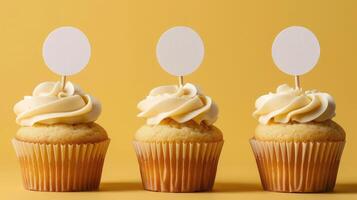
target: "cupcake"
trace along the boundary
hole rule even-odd
[[[102,169],[107,148],[109,144],[109,139],[105,130],[99,125],[94,122],[101,113],[101,104],[93,97],[85,93],[77,86],[68,81],[62,90],[60,82],[45,82],[38,85],[34,90],[32,96],[27,96],[14,106],[14,111],[17,116],[16,121],[20,126],[12,142],[17,155],[22,173],[24,187],[29,190],[58,192],[69,191],[80,191],[93,190],[97,189],[100,183]]]
[[[277,88],[276,93],[270,93],[262,96],[255,102],[256,111],[252,114],[259,120],[259,124],[256,128],[255,135],[250,141],[254,153],[264,190],[280,192],[326,192],[333,191],[335,184],[340,161],[345,142],[345,133],[341,126],[332,120],[335,115],[335,103],[333,98],[329,94],[316,91],[304,91],[292,88],[287,85],[282,85]]]
[[[141,112],[138,116],[147,119],[145,124],[135,133],[134,145],[138,160],[143,185],[146,190],[164,192],[192,192],[211,191],[214,183],[219,158],[223,143],[223,139],[222,132],[212,124],[217,120],[218,112],[218,108],[211,98],[202,94],[198,88],[192,84],[188,83],[181,87],[175,86],[164,86],[153,89],[147,97],[137,105]]]

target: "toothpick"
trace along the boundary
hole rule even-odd
[[[179,76],[179,87],[183,87],[184,83],[183,76]]]
[[[300,85],[300,78],[297,74],[295,77],[295,87],[296,89],[300,89],[301,88]]]
[[[66,76],[61,76],[61,90],[64,91],[65,90],[66,80]]]

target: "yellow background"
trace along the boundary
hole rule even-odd
[[[356,1],[298,0],[241,0],[174,0],[128,0],[106,1],[74,0],[49,1],[27,0],[8,1],[2,0],[0,8],[0,124],[0,184],[1,199],[15,199],[19,198],[40,199],[58,198],[77,199],[81,198],[92,199],[137,199],[141,198],[152,199],[248,199],[271,198],[300,199],[325,197],[327,199],[357,197],[357,161],[355,153],[357,149],[357,129],[355,117],[357,116],[357,62],[356,58],[357,34],[357,5]],[[64,25],[77,26],[86,33],[92,43],[92,56],[87,69],[69,79],[81,86],[86,91],[100,99],[103,105],[103,111],[98,122],[106,128],[112,140],[104,167],[101,191],[86,193],[44,193],[28,192],[22,189],[19,168],[10,141],[18,127],[15,123],[15,117],[11,107],[25,95],[29,95],[37,84],[43,81],[56,81],[60,78],[47,69],[42,59],[41,51],[43,41],[49,32],[55,28]],[[293,25],[302,25],[308,27],[318,36],[321,47],[320,61],[314,70],[302,77],[302,87],[306,89],[317,89],[331,93],[337,102],[337,116],[335,120],[343,126],[347,133],[347,143],[342,160],[335,194],[309,194],[303,195],[262,192],[255,162],[248,141],[252,134],[257,122],[251,115],[254,108],[254,101],[259,95],[274,90],[279,84],[286,83],[293,84],[293,78],[279,71],[274,65],[271,58],[271,48],[272,42],[277,33],[286,27]],[[224,131],[225,143],[217,174],[215,192],[194,194],[170,194],[146,192],[141,190],[139,173],[136,159],[131,142],[134,133],[145,121],[136,117],[137,111],[136,104],[154,87],[167,84],[176,84],[177,80],[162,70],[156,61],[155,50],[156,43],[160,35],[169,28],[178,25],[192,26],[202,37],[205,43],[206,54],[202,66],[194,73],[184,79],[202,87],[207,95],[211,96],[220,107],[220,116],[217,125]]]

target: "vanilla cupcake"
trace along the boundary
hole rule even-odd
[[[271,93],[261,96],[255,103],[256,111],[252,114],[259,120],[259,124],[256,129],[254,138],[250,141],[255,155],[262,184],[265,190],[281,192],[328,192],[333,190],[335,185],[338,169],[345,142],[345,132],[337,123],[331,120],[335,115],[335,103],[333,99],[329,94],[316,91],[304,91],[292,88],[286,85],[280,85],[275,93]]]
[[[197,87],[192,84],[188,83],[182,87],[174,86],[164,86],[153,89],[147,97],[137,105],[142,112],[137,116],[147,118],[147,123],[140,128],[135,135],[134,144],[139,164],[143,185],[146,190],[166,192],[189,192],[210,191],[213,187],[219,158],[223,143],[223,138],[222,133],[219,129],[212,125],[217,119],[218,113],[218,109],[215,103],[208,97],[202,94]]]
[[[82,92],[80,88],[68,81],[65,87],[62,91],[60,82],[45,82],[38,85],[34,90],[32,96],[27,96],[14,106],[14,111],[17,116],[16,122],[21,126],[17,132],[15,137],[12,141],[21,166],[24,187],[29,190],[42,191],[77,191],[94,190],[98,188],[100,183],[102,169],[107,148],[109,144],[109,139],[105,130],[99,125],[94,122],[101,113],[101,105],[95,98]]]

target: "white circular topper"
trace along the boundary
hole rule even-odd
[[[158,61],[162,68],[169,73],[175,76],[182,76],[190,74],[198,68],[202,61],[204,56],[204,45],[202,40],[198,34],[192,29],[188,27],[182,26],[178,26],[170,29],[163,33],[158,42],[156,50]]]
[[[43,45],[43,57],[46,64],[54,73],[64,76],[73,75],[79,72],[88,64],[90,57],[91,51],[91,47],[87,37],[83,32],[76,28],[72,27],[60,27],[51,32],[47,37]]]
[[[306,73],[313,69],[317,63],[320,55],[320,47],[319,42],[315,35],[308,29],[304,27],[298,26],[292,26],[285,29],[278,34],[273,43],[272,50],[272,56],[275,63],[280,70],[290,75],[301,75]]]

